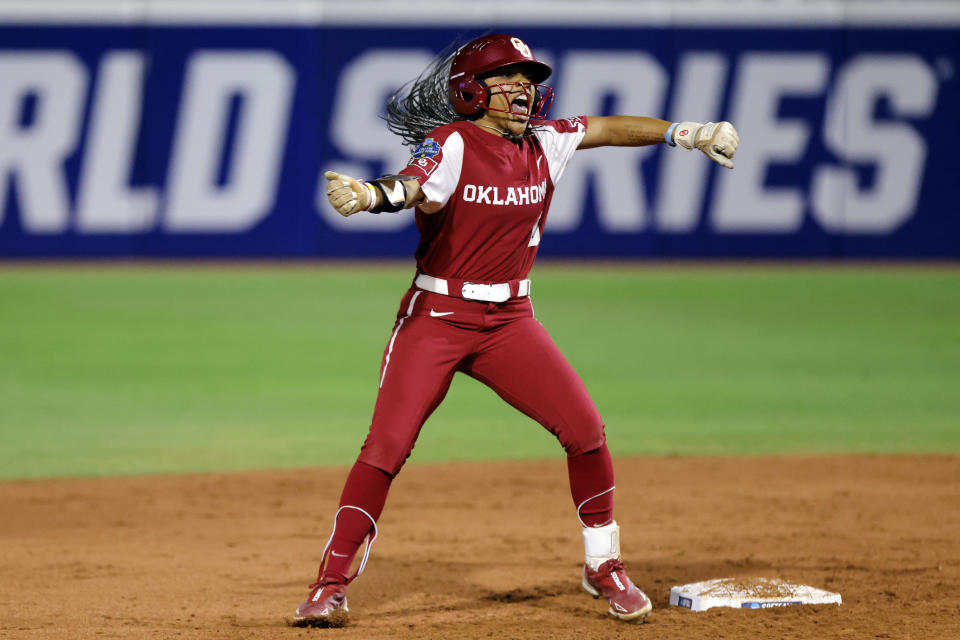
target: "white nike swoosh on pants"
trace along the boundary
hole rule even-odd
[[[455,312],[437,312],[432,309],[430,311],[430,316],[433,317],[438,317],[450,315],[454,313]]]

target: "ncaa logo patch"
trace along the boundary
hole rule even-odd
[[[415,158],[431,158],[435,156],[440,152],[441,148],[438,142],[437,142],[431,138],[427,138],[414,150],[412,156]]]

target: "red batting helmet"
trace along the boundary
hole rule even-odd
[[[519,38],[503,34],[494,34],[480,37],[463,46],[456,54],[451,65],[449,80],[450,100],[455,110],[460,114],[470,116],[480,113],[486,107],[488,96],[487,86],[477,76],[511,65],[524,65],[526,73],[533,84],[538,85],[548,78],[552,72],[551,67],[535,58],[527,45]],[[539,112],[543,106],[548,106],[552,93],[549,87],[544,87],[547,91],[538,91],[538,104],[533,105],[533,117],[543,117]]]

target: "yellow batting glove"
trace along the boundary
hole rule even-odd
[[[331,171],[326,171],[323,176],[328,180],[327,189],[327,198],[331,204],[342,216],[346,217],[358,212],[370,210],[376,202],[376,189],[368,183],[348,176]]]

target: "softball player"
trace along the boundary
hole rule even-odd
[[[535,58],[524,41],[508,35],[489,35],[474,40],[438,62],[388,104],[388,126],[415,149],[403,172],[368,182],[327,171],[329,202],[345,217],[361,211],[393,212],[413,206],[421,241],[416,253],[416,274],[411,288],[404,296],[381,363],[378,394],[368,435],[344,486],[330,538],[322,554],[319,573],[306,601],[296,609],[293,624],[300,626],[339,626],[347,621],[346,587],[365,569],[390,484],[410,454],[422,425],[443,399],[456,371],[475,377],[556,436],[567,454],[570,488],[586,547],[581,586],[591,595],[607,599],[611,616],[638,622],[652,610],[650,599],[627,577],[620,555],[619,528],[613,517],[613,469],[600,416],[582,382],[532,312],[528,274],[535,259],[554,188],[574,150],[604,146],[636,146],[663,143],[703,151],[714,161],[730,169],[739,138],[731,123],[670,122],[646,117],[575,117],[563,120],[545,120],[554,92],[543,84],[552,68]],[[367,541],[357,572],[350,574],[351,565],[363,541]]]

